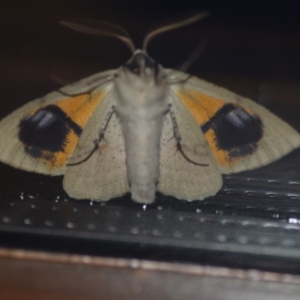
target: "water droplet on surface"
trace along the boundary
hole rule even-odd
[[[53,226],[54,224],[52,221],[48,220],[46,220],[45,223],[46,226]]]
[[[8,217],[3,217],[3,219],[2,219],[4,223],[10,223],[11,221],[12,220]]]
[[[183,234],[181,232],[177,231],[176,230],[173,234],[174,237],[178,238],[182,238],[183,236]]]
[[[161,236],[161,232],[159,230],[155,229],[152,231],[152,232],[154,236]]]
[[[93,224],[88,224],[87,228],[90,230],[95,230],[96,228],[97,227]]]
[[[139,229],[135,227],[131,229],[131,233],[134,234],[138,234],[139,233]]]
[[[111,226],[108,227],[109,231],[114,232],[118,231],[117,230],[116,227],[111,225]]]
[[[71,229],[75,227],[74,224],[75,223],[69,222],[66,224],[67,228]]]
[[[221,234],[217,236],[217,240],[220,242],[225,242],[227,239],[226,235]]]
[[[27,219],[24,219],[24,224],[29,225],[31,224],[31,220],[29,218],[25,218]]]

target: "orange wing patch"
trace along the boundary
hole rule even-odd
[[[219,100],[210,96],[195,91],[189,90],[179,91],[178,90],[177,94],[187,107],[194,118],[199,125],[202,125],[210,120],[212,116],[214,116],[219,109],[224,105],[224,101]]]
[[[100,103],[104,96],[104,93],[102,93],[97,95],[92,98],[90,94],[84,94],[74,97],[66,99],[61,101],[56,104],[59,107],[76,123],[83,128],[85,128],[84,127],[94,111],[96,107]]]
[[[46,164],[50,169],[66,165],[74,150],[78,141],[80,134],[97,106],[101,101],[105,95],[103,92],[92,97],[90,94],[83,94],[78,96],[65,99],[54,104],[47,105],[31,112],[23,118],[19,124],[19,138],[27,154],[34,158],[39,160]]]
[[[184,92],[180,91],[178,95],[185,104],[196,121],[200,126],[215,157],[220,165],[226,168],[229,168],[247,156],[251,155],[256,151],[263,136],[263,123],[260,117],[251,111],[245,109],[235,104],[226,102],[201,93],[190,90],[185,90]]]

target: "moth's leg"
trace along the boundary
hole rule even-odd
[[[78,165],[82,163],[87,161],[94,153],[98,148],[99,146],[99,144],[104,137],[104,135],[110,120],[114,112],[115,112],[114,107],[113,105],[107,112],[101,127],[100,128],[99,134],[98,138],[94,140],[94,146],[92,150],[82,159],[81,160],[74,163],[67,164],[67,166],[71,166]]]
[[[99,134],[98,138],[94,140],[95,148],[93,151],[95,151],[99,144],[104,137],[105,140],[104,135],[106,130],[112,116],[115,112],[115,108],[113,105],[108,111],[105,117],[101,127],[100,128]]]
[[[179,132],[179,128],[174,111],[172,109],[172,104],[169,104],[169,112],[171,117],[173,128],[174,137],[176,141],[177,150],[180,152],[187,161],[196,165],[203,166],[208,166],[208,164],[204,164],[198,163],[189,158],[184,152],[182,147],[181,142],[182,139]],[[200,131],[200,128],[199,129]]]
[[[169,110],[168,110],[170,114],[172,122],[174,138],[175,138],[177,145],[177,146],[180,145],[181,137],[179,133],[178,127],[178,123],[177,123],[175,114],[172,110],[172,104],[169,104]]]

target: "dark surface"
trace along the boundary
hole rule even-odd
[[[22,1],[11,1],[2,7],[0,62],[3,69],[0,73],[1,117],[27,102],[67,83],[106,69],[115,68],[128,59],[130,53],[119,41],[82,35],[60,27],[58,21],[70,17],[106,19],[124,26],[138,42],[152,23],[173,17],[181,13],[210,8],[212,16],[203,22],[157,37],[149,46],[150,55],[165,66],[174,68],[189,56],[198,43],[204,40],[206,45],[198,61],[192,66],[190,73],[249,97],[267,106],[299,130],[300,95],[299,78],[300,56],[299,11],[296,5],[281,5],[268,1],[225,1],[221,4],[200,1],[190,5],[185,1],[166,1],[163,6],[160,1],[104,1],[32,1],[30,6]],[[225,177],[223,190],[216,196],[201,202],[189,203],[159,195],[155,204],[143,207],[130,201],[129,196],[102,204],[68,199],[61,186],[62,178],[50,178],[20,171],[0,165],[0,246],[121,257],[130,257],[246,268],[254,268],[300,274],[300,150],[271,165],[254,171]]]
[[[87,201],[77,201],[69,199],[61,188],[61,178],[51,178],[18,171],[3,166],[2,170],[6,170],[6,180],[1,182],[0,223],[1,238],[0,246],[87,254],[186,262],[246,268],[258,268],[264,270],[282,271],[292,273],[300,273],[300,173],[300,151],[296,151],[283,159],[269,166],[249,172],[224,177],[224,188],[214,197],[190,203],[158,194],[157,203],[144,207],[129,200],[129,196],[103,203]]]

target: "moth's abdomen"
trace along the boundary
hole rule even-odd
[[[129,183],[133,201],[134,200],[141,203],[152,203],[155,199],[156,186],[158,181],[159,175],[160,147],[160,141],[163,123],[163,115],[149,121],[143,120],[136,122],[129,121],[122,122],[123,135],[125,140],[126,156],[126,164]]]

